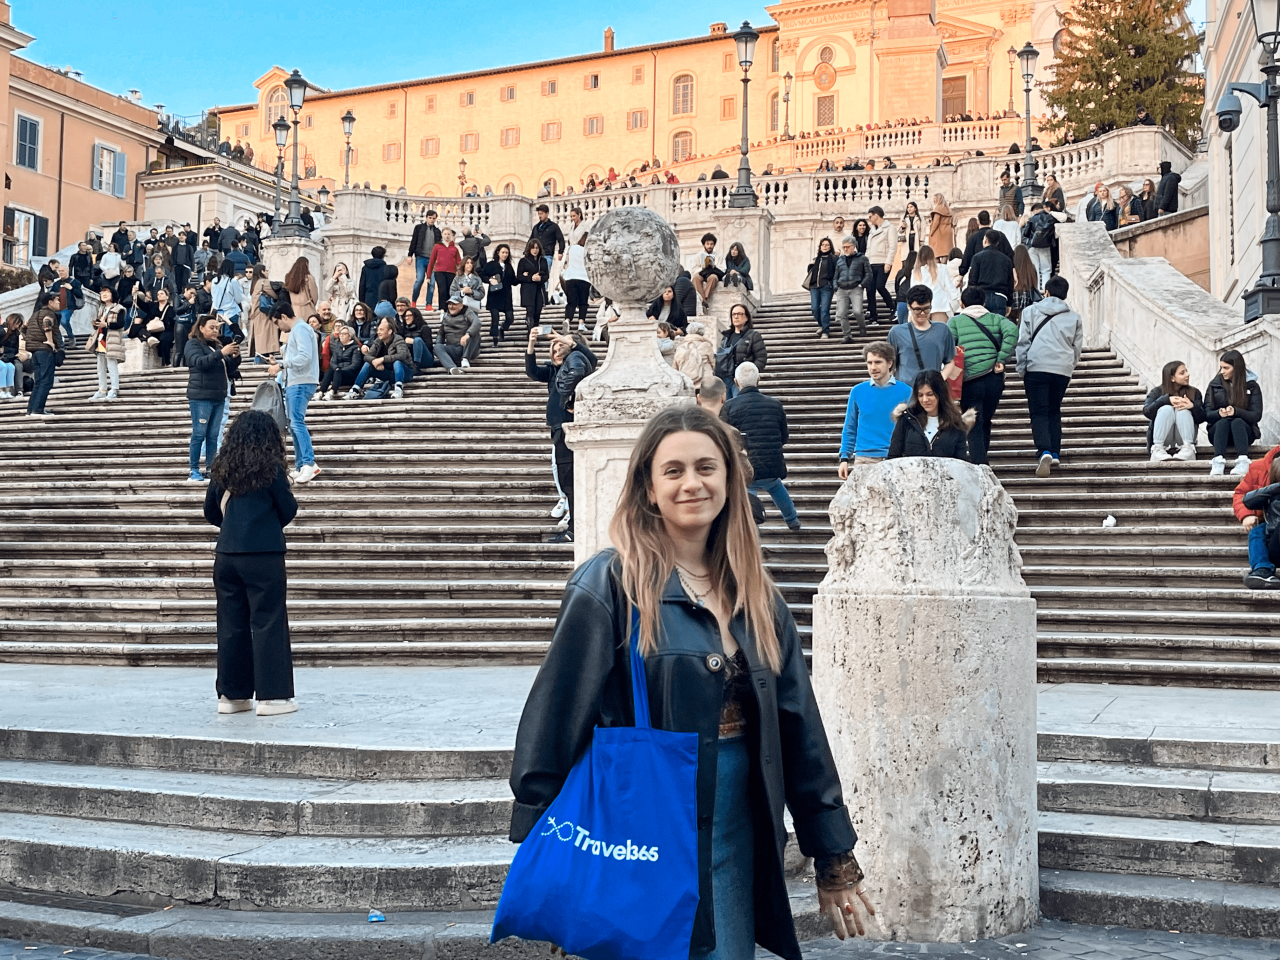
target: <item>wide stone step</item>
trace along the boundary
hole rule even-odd
[[[1064,869],[1227,882],[1280,885],[1280,826],[1268,825],[1206,823],[1150,817],[1116,816],[1088,813],[1048,812],[1041,812],[1039,819],[1039,853],[1041,869]]]
[[[1146,659],[1096,656],[1097,648],[1093,647],[1094,656],[1056,657],[1040,657],[1037,661],[1037,679],[1041,682],[1075,682],[1101,684],[1146,684],[1156,686],[1169,686],[1271,690],[1280,689],[1280,663],[1260,663],[1203,659]]]

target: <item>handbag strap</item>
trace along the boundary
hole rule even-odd
[[[632,690],[635,727],[647,729],[652,727],[644,659],[639,647],[640,615],[637,607],[633,606],[631,614],[631,627],[629,639]]]

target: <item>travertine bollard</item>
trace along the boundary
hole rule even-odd
[[[830,568],[813,602],[813,682],[859,838],[856,851],[880,917],[874,935],[893,940],[956,942],[1007,935],[1030,927],[1038,917],[1036,762],[1035,605],[1024,582],[1014,535],[1016,508],[989,468],[950,459],[906,458],[856,468],[829,507],[835,533],[827,548]]]
[[[120,374],[131,374],[156,369],[161,369],[163,365],[158,354],[158,347],[148,344],[145,340],[130,338],[125,341],[125,359],[120,365]]]

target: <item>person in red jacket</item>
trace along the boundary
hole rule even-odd
[[[427,269],[430,276],[434,279],[438,296],[438,307],[444,313],[449,298],[451,285],[461,260],[461,252],[454,242],[454,231],[446,226],[442,231],[442,240],[433,247]]]
[[[1250,571],[1244,578],[1244,585],[1251,589],[1280,589],[1280,579],[1276,575],[1277,559],[1280,555],[1280,464],[1275,463],[1280,447],[1275,447],[1262,458],[1252,463],[1233,493],[1233,509],[1248,535],[1248,548]]]

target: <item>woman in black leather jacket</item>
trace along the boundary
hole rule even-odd
[[[789,807],[801,853],[815,858],[821,908],[834,920],[838,937],[864,931],[860,909],[870,909],[853,852],[855,837],[790,612],[763,567],[740,461],[722,423],[700,407],[670,407],[649,421],[632,454],[623,493],[609,531],[616,548],[600,552],[580,567],[568,583],[550,649],[531,691],[518,729],[511,780],[515,800],[510,838],[521,843],[541,822],[573,766],[589,745],[594,728],[634,724],[629,668],[631,604],[639,611],[638,645],[644,657],[652,724],[658,729],[699,734],[697,786],[699,902],[693,924],[689,956],[750,960],[758,944],[788,960],[800,960],[782,865],[787,836],[782,812]]]

